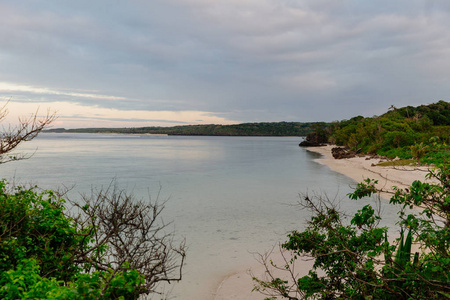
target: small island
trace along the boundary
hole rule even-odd
[[[148,127],[126,128],[86,128],[70,129],[58,128],[46,130],[45,132],[64,133],[97,133],[120,134],[155,134],[178,135],[205,136],[306,136],[314,130],[314,128],[326,125],[324,122],[263,122],[259,123],[246,123],[230,125],[220,125],[216,124],[202,125],[188,125],[169,127]]]

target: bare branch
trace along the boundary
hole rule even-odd
[[[88,262],[96,269],[104,270],[109,269],[115,274],[131,269],[137,270],[146,280],[139,288],[141,294],[155,293],[158,283],[178,281],[182,279],[182,269],[185,261],[186,251],[185,241],[181,241],[176,245],[173,232],[168,229],[170,223],[164,223],[160,216],[165,203],[138,200],[111,184],[107,189],[93,192],[89,196],[83,195],[81,203],[70,201],[79,210],[72,217],[80,228],[91,228],[93,240],[88,249],[81,250],[75,254],[75,260],[79,262]],[[108,288],[107,284],[104,289]]]
[[[4,125],[0,134],[0,164],[12,161],[26,159],[32,156],[21,153],[13,153],[14,150],[22,143],[33,139],[45,128],[49,126],[52,122],[56,120],[56,113],[51,113],[49,109],[46,114],[40,118],[38,116],[39,110],[35,110],[37,111],[28,118],[19,118],[19,125],[4,127]],[[7,113],[6,104],[0,108],[0,121],[6,117]]]

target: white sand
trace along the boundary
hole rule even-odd
[[[327,166],[332,170],[348,176],[358,182],[362,182],[363,180],[368,178],[378,180],[377,188],[386,192],[380,194],[385,198],[389,199],[393,190],[392,187],[405,188],[410,187],[414,180],[429,181],[424,177],[429,173],[429,168],[425,166],[417,167],[409,166],[387,167],[375,166],[381,159],[368,159],[368,157],[356,157],[348,159],[334,159],[331,154],[331,149],[336,146],[330,146],[318,147],[311,147],[306,150],[322,154],[322,158],[316,160],[317,162]]]
[[[379,159],[366,159],[366,157],[359,157],[337,160],[332,157],[331,150],[332,146],[325,146],[323,147],[311,147],[306,150],[322,154],[322,158],[316,160],[317,162],[327,166],[332,170],[348,176],[358,182],[368,178],[378,180],[377,188],[386,191],[380,195],[385,198],[389,199],[391,195],[393,186],[404,188],[408,187],[416,180],[426,181],[425,177],[428,172],[428,167],[385,167],[375,166],[379,161]],[[226,276],[218,287],[216,292],[212,299],[217,300],[257,300],[264,299],[263,295],[257,292],[252,292],[254,284],[250,275],[249,270],[259,278],[264,278],[264,269],[262,265],[255,263],[255,265],[244,268]],[[296,273],[300,276],[305,276],[312,265],[312,261],[302,261],[297,267]],[[274,254],[270,257],[275,260],[278,265],[282,264],[282,257],[280,253]]]
[[[226,277],[217,289],[214,300],[260,300],[265,298],[264,295],[256,291],[252,292],[254,285],[252,279],[252,275],[254,275],[260,279],[267,280],[269,279],[265,277],[265,269],[263,265],[256,263],[255,265],[248,269],[237,272]],[[302,277],[307,275],[313,264],[313,260],[296,260],[294,272],[295,270],[296,277]],[[272,252],[269,257],[278,267],[282,267],[288,263],[279,252]],[[289,274],[285,271],[277,270],[270,266],[271,273],[280,278],[289,279]],[[290,254],[286,251],[284,257],[290,260]]]

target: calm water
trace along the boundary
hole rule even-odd
[[[313,161],[318,155],[298,147],[299,137],[195,137],[76,134],[41,134],[38,138],[24,145],[20,150],[30,153],[36,152],[31,159],[1,165],[1,177],[13,179],[17,182],[38,184],[42,188],[74,187],[70,194],[73,199],[94,187],[108,186],[114,178],[120,187],[133,192],[139,198],[155,197],[161,188],[161,200],[169,199],[163,213],[165,221],[174,220],[173,228],[180,238],[185,237],[189,248],[184,276],[181,284],[171,285],[172,295],[177,299],[211,299],[214,289],[223,277],[232,272],[256,264],[251,252],[264,252],[280,241],[284,241],[287,231],[302,228],[309,214],[291,205],[297,202],[299,193],[310,192],[325,193],[331,198],[342,198],[341,209],[353,210],[364,205],[363,201],[356,203],[346,199],[345,194],[349,192],[354,183],[351,179],[336,173]]]

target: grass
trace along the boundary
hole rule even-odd
[[[377,166],[414,166],[417,164],[416,160],[412,159],[402,159],[398,160],[386,161],[378,163]]]

